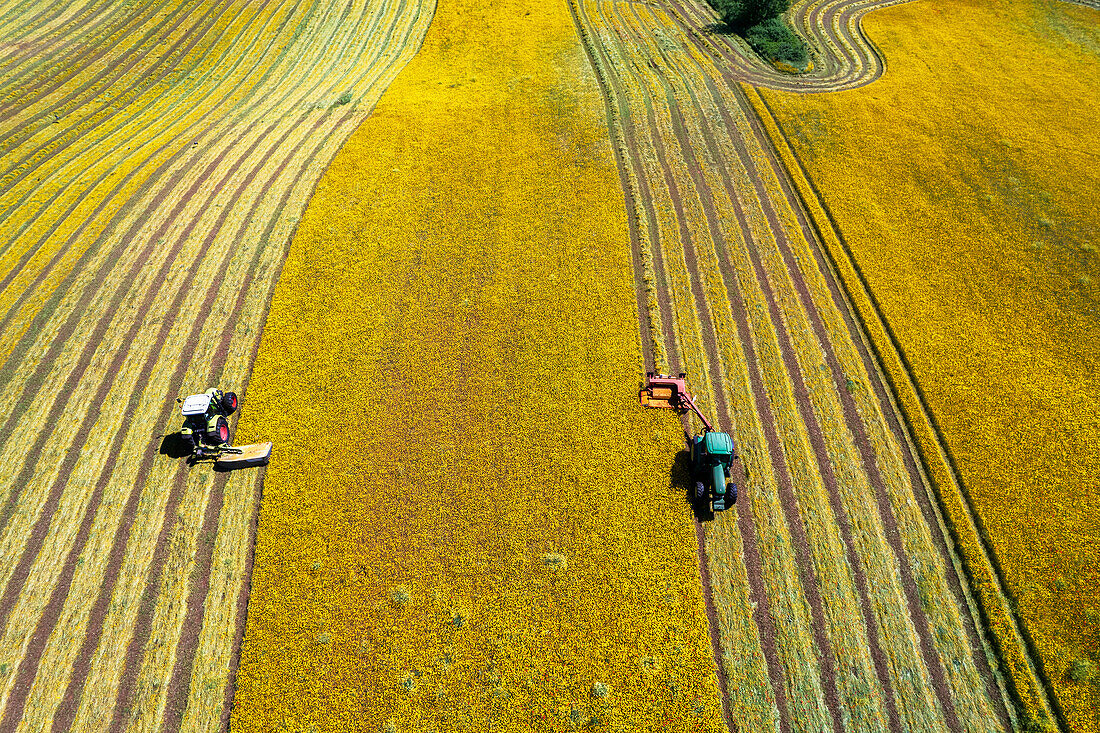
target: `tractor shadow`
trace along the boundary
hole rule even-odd
[[[187,458],[191,456],[192,450],[191,441],[180,433],[176,432],[164,436],[160,445],[159,454],[175,459]]]
[[[700,522],[706,522],[714,519],[714,514],[709,507],[709,501],[695,499],[695,484],[692,470],[690,452],[685,448],[677,453],[670,470],[670,489],[677,495],[682,496],[685,502],[691,507],[694,518]]]

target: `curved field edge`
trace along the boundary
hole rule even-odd
[[[441,4],[423,46],[330,167],[301,222],[270,311],[239,436],[273,437],[281,451],[266,473],[247,626],[233,714],[233,730],[333,727],[352,730],[485,729],[493,724],[536,731],[595,725],[643,730],[723,730],[691,516],[681,483],[667,480],[680,439],[676,419],[639,410],[632,391],[642,366],[626,218],[599,94],[564,4],[505,2],[489,14],[474,2]]]
[[[322,3],[207,4],[192,14],[186,4],[163,3],[166,13],[104,14],[103,31],[119,45],[74,43],[71,26],[37,28],[42,44],[24,44],[22,91],[8,96],[5,111],[47,121],[5,130],[4,238],[3,364],[0,375],[5,402],[3,441],[3,555],[9,559],[3,591],[3,730],[161,727],[169,731],[210,729],[227,723],[234,649],[241,637],[253,518],[262,473],[211,474],[208,467],[189,470],[160,441],[179,424],[174,396],[215,382],[244,393],[271,292],[298,216],[327,162],[418,44],[431,17],[415,3],[329,6]],[[43,73],[41,57],[54,43],[70,50],[63,74]],[[25,404],[36,404],[45,418],[32,424],[16,419]],[[358,100],[340,105],[330,86]],[[68,116],[48,116],[61,105]]]

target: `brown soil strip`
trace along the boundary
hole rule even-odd
[[[624,137],[621,146],[612,140],[627,208],[628,220],[632,228],[632,258],[641,261],[641,238],[634,239],[637,225],[635,202],[626,167],[628,161],[640,188],[637,201],[641,203],[646,216],[649,247],[655,263],[654,274],[658,305],[666,335],[673,327],[674,323],[670,300],[667,296],[667,279],[663,268],[655,264],[663,260],[657,221],[652,198],[645,190],[646,176],[637,154],[638,146],[626,101],[628,97],[621,88],[614,74],[605,75],[603,69],[612,67],[599,45],[592,42],[580,21],[574,2],[569,2],[570,10],[587,56],[600,84],[608,114],[610,135],[618,128]],[[652,331],[642,338],[651,353],[645,363],[655,367],[652,357]],[[644,313],[648,323],[648,305],[643,301],[644,292],[639,292],[639,314]],[[595,58],[596,53],[602,60],[598,63]],[[635,281],[642,284],[640,276]],[[668,369],[675,371],[671,364]]]
[[[628,163],[622,150],[612,138],[610,145],[615,159],[626,210],[631,247],[631,257],[635,288],[640,343],[644,370],[656,370],[653,349],[654,326],[651,322],[645,289],[641,236],[636,202],[629,184]],[[622,129],[621,119],[624,113],[623,109],[616,110],[612,103],[612,95],[601,67],[596,60],[589,40],[581,28],[571,1],[569,7],[583,47],[600,89],[605,108],[609,139],[613,136],[616,129]],[[651,236],[655,223],[655,216],[649,205],[646,210]],[[630,164],[637,167],[637,162],[631,159]]]
[[[961,728],[946,679],[941,660],[933,642],[928,620],[920,603],[911,566],[903,544],[876,457],[861,420],[856,412],[853,399],[846,389],[845,377],[806,285],[797,266],[792,267],[790,248],[785,232],[752,160],[745,150],[743,142],[737,146],[742,162],[754,183],[765,214],[776,236],[776,240],[790,271],[794,285],[814,325],[814,329],[831,370],[844,408],[846,421],[859,449],[865,470],[876,493],[876,500],[886,539],[897,560],[909,612],[920,639],[921,650],[932,679],[932,685],[942,708],[949,729],[958,732]],[[753,112],[751,106],[742,101],[744,113],[751,118]],[[784,361],[788,358],[789,343],[784,350]]]

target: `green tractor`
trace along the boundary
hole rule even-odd
[[[726,510],[737,501],[737,485],[731,480],[733,463],[737,458],[732,438],[728,433],[716,431],[696,405],[686,386],[686,375],[682,373],[677,377],[649,372],[645,383],[639,391],[640,404],[645,407],[676,410],[680,415],[693,410],[703,424],[703,430],[687,440],[690,449],[694,499],[697,505],[706,505],[714,514]]]
[[[737,486],[730,478],[733,465],[736,455],[733,448],[733,441],[728,433],[711,431],[703,431],[692,438],[690,447],[695,499],[700,502],[709,500],[714,513],[722,511],[737,501]]]

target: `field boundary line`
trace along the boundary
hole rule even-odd
[[[889,389],[890,405],[900,420],[905,439],[918,462],[946,533],[962,565],[961,569],[976,602],[977,620],[996,663],[1007,670],[1008,693],[1027,719],[1013,722],[1022,729],[1033,723],[1053,723],[1062,731],[1070,730],[1032,637],[1015,610],[1016,601],[1004,581],[1004,574],[988,534],[959,472],[954,458],[902,348],[836,222],[766,100],[754,86],[741,85],[797,191],[797,196],[817,233],[820,247],[872,357],[873,366]]]

